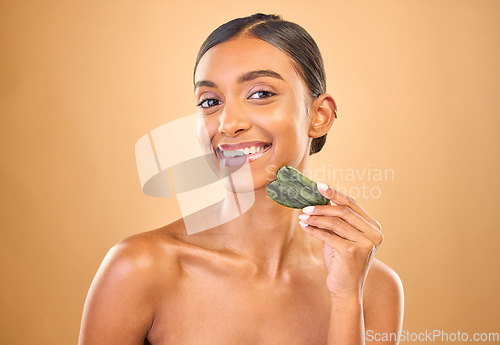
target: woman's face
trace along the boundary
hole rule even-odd
[[[216,155],[219,164],[226,166],[237,166],[248,160],[253,178],[254,189],[265,187],[267,183],[275,178],[276,171],[282,166],[289,165],[301,169],[303,160],[307,157],[311,138],[308,135],[311,120],[308,115],[308,108],[311,97],[305,84],[293,67],[292,61],[285,53],[273,46],[259,39],[244,37],[239,37],[215,46],[208,50],[200,60],[195,73],[195,95],[199,113],[199,118],[203,120],[208,133],[210,144]]]

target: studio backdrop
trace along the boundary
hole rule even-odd
[[[31,344],[73,344],[77,342],[84,301],[94,275],[108,250],[117,242],[133,234],[158,228],[181,217],[182,209],[177,196],[151,196],[143,191],[134,147],[141,138],[160,126],[196,113],[192,75],[197,51],[208,34],[223,22],[258,12],[275,13],[304,27],[314,37],[322,53],[327,75],[327,90],[338,103],[338,115],[322,151],[310,159],[311,176],[349,194],[381,223],[385,239],[376,256],[395,270],[402,279],[405,292],[404,331],[414,334],[433,331],[479,333],[500,332],[499,257],[500,129],[500,51],[498,36],[500,29],[500,1],[490,0],[272,1],[105,1],[19,0],[0,3],[0,265],[2,273],[0,288],[0,343],[12,345]],[[187,143],[179,139],[178,148]]]

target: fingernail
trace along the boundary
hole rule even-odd
[[[318,181],[317,186],[318,189],[326,191],[328,188],[328,186],[326,184],[319,182]]]
[[[300,216],[299,214],[299,219],[305,220],[309,218],[310,216],[306,214],[301,214]]]
[[[301,221],[299,221],[299,224],[304,227],[308,226],[308,224]]]
[[[314,209],[315,206],[308,206],[306,207],[305,207],[301,210],[305,213],[312,213]]]

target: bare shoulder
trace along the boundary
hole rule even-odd
[[[368,298],[371,297],[380,297],[380,295],[387,295],[402,294],[403,290],[401,279],[393,269],[376,258],[372,262],[365,283],[365,292]]]
[[[108,252],[105,261],[114,262],[114,266],[120,266],[119,272],[128,272],[133,275],[138,274],[146,281],[153,281],[167,287],[177,280],[185,263],[201,262],[206,263],[207,255],[218,252],[212,250],[217,244],[217,230],[209,229],[202,232],[191,234],[187,232],[184,217],[160,228],[136,234],[128,237],[119,242]],[[192,217],[204,218],[205,213],[199,212]],[[163,281],[159,281],[159,277],[163,277]]]
[[[142,344],[152,325],[158,303],[171,282],[176,282],[174,278],[179,272],[176,256],[176,243],[180,242],[174,234],[182,229],[181,223],[175,222],[163,228],[133,235],[119,242],[108,251],[97,272],[89,290],[85,303],[80,333],[79,344]]]
[[[159,273],[167,273],[171,274],[176,272],[175,267],[177,262],[178,250],[187,243],[183,240],[185,233],[182,220],[181,219],[160,228],[136,234],[128,237],[115,244],[109,251],[104,259],[103,264],[108,263],[118,267],[123,274],[140,274],[144,279],[150,273],[157,277]]]
[[[400,278],[396,272],[391,268],[378,259],[374,259],[371,264],[370,269],[365,281],[363,300],[363,306],[365,314],[365,322],[368,326],[367,329],[384,329],[388,331],[397,331],[402,325],[404,302],[404,297],[403,286]]]
[[[178,220],[161,228],[136,234],[128,237],[115,244],[108,252],[102,262],[92,284],[90,292],[107,289],[127,294],[133,292],[128,290],[134,290],[133,294],[137,299],[143,296],[151,299],[155,297],[151,292],[153,287],[159,287],[164,284],[165,279],[172,278],[178,273],[177,250],[183,242],[179,238],[182,233],[182,221]],[[146,289],[149,294],[142,294]]]

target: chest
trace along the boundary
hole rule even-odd
[[[214,279],[208,276],[186,277],[179,281],[175,289],[170,289],[171,293],[165,296],[159,305],[154,324],[149,337],[152,344],[217,344],[274,344],[325,344],[328,330],[328,323],[330,312],[330,302],[323,275],[321,271],[291,282],[256,282],[250,279],[234,279],[234,277],[218,277]]]

